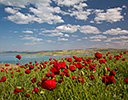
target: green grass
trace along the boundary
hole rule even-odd
[[[30,74],[26,74],[25,71],[27,69],[21,68],[20,67],[16,70],[20,69],[20,72],[16,72],[15,68],[11,70],[7,69],[7,74],[4,69],[4,72],[0,72],[0,80],[3,75],[7,78],[5,82],[0,82],[0,100],[126,100],[128,97],[128,85],[124,81],[125,78],[128,78],[128,54],[123,54],[119,60],[117,60],[113,56],[120,53],[124,51],[119,52],[115,51],[110,51],[109,57],[110,55],[114,58],[111,60],[106,56],[107,61],[104,63],[100,64],[98,60],[94,60],[94,62],[87,65],[94,64],[96,64],[96,70],[86,70],[85,67],[88,68],[88,66],[86,66],[81,69],[79,69],[74,65],[63,58],[64,59],[58,59],[57,62],[63,62],[63,61],[68,65],[73,66],[76,68],[76,71],[72,72],[68,69],[70,76],[70,77],[63,76],[64,80],[60,83],[57,81],[63,77],[59,75],[55,75],[55,78],[57,82],[56,87],[56,88],[52,90],[48,90],[44,89],[37,85],[37,82],[41,81],[42,78],[47,78],[47,80],[51,79],[50,77],[46,77],[45,73],[46,75],[49,71],[51,73],[50,69],[53,67],[53,64],[49,66],[50,62],[56,62],[53,60],[47,62],[49,63],[45,64],[47,68],[42,69],[42,71],[38,68],[41,64],[36,65],[33,61],[34,67],[34,69],[32,69]],[[107,85],[107,86],[102,81],[101,75],[102,76],[104,76],[104,67],[108,67],[112,70],[114,70],[117,66],[119,70],[115,71],[116,75],[114,76],[115,80],[115,83]],[[23,87],[23,91],[22,91],[18,93],[14,93],[14,89],[18,86]],[[36,87],[38,87],[39,91],[38,93],[32,93],[32,90]],[[84,81],[83,85],[82,82],[78,82],[78,77],[79,77],[82,76]],[[92,60],[94,59],[94,55],[92,56],[83,57],[85,60],[89,58]],[[88,76],[92,74],[93,74],[95,78],[96,79],[92,80]],[[31,79],[36,78],[37,80],[34,84],[33,82],[32,84]],[[108,52],[105,50],[101,51],[100,52],[104,55]],[[24,95],[27,93],[31,94],[30,95],[27,99]],[[71,79],[71,75],[73,75],[77,78],[73,79]],[[122,62],[122,58],[126,58],[126,60]],[[82,60],[80,63],[83,65],[85,65]],[[107,71],[108,76],[110,72],[111,71]],[[38,71],[34,71],[36,67]],[[14,74],[14,78],[11,78],[12,74],[13,76]],[[18,75],[23,72],[23,75]],[[60,70],[61,73],[64,69]],[[102,65],[102,67],[99,67],[99,65]],[[74,63],[74,59],[72,56],[73,61]],[[103,61],[103,58],[99,59],[101,60],[102,59]],[[13,74],[9,73],[14,72]],[[116,61],[116,63],[113,62]],[[67,69],[67,67],[64,68]],[[106,86],[107,88],[105,89]]]

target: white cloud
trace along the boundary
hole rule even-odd
[[[0,4],[1,3],[5,5],[14,6],[24,8],[31,3],[32,4],[40,4],[41,3],[48,4],[52,1],[50,0],[36,0],[38,1],[34,0],[0,0]]]
[[[16,14],[8,16],[7,19],[11,21],[16,23],[17,24],[28,24],[30,22],[36,21],[36,19],[34,15],[26,14],[28,15],[22,14],[24,13],[17,12]]]
[[[37,9],[35,8],[30,7],[30,9],[29,7],[30,11],[34,13],[37,17],[38,18],[40,18],[39,23],[42,23],[47,22],[49,24],[53,24],[60,23],[64,22],[60,16],[53,14],[56,13],[60,13],[61,11],[59,7],[52,7],[49,5],[42,4],[38,4],[37,7]]]
[[[32,35],[33,31],[21,31],[24,33],[31,33]]]
[[[59,32],[58,33],[54,33],[46,34],[42,33],[38,34],[41,35],[53,37],[58,36],[63,37],[63,33]]]
[[[119,44],[121,46],[123,46],[128,45],[128,40],[124,40],[120,41],[114,41],[114,43]],[[126,47],[125,46],[125,48],[126,48]]]
[[[99,10],[95,11],[96,15],[97,16],[93,19],[97,22],[105,21],[113,23],[114,22],[121,21],[119,20],[123,19],[123,16],[121,14],[122,8],[118,7],[119,8],[111,8],[106,10],[108,11],[104,12],[103,10]]]
[[[63,25],[56,27],[56,31],[57,30],[62,32],[73,33],[75,32],[79,29],[77,28],[81,26],[77,25],[73,25],[67,24],[69,25]]]
[[[86,25],[84,26],[82,26],[79,28],[80,32],[87,34],[88,33],[98,34],[101,33],[98,28],[94,27],[95,26]]]
[[[81,39],[77,39],[77,41],[81,41]]]
[[[95,39],[104,39],[108,37],[101,35],[97,35],[95,36],[91,36],[88,38]]]
[[[102,40],[99,39],[95,39],[93,40],[89,40],[91,41],[95,41],[93,42],[97,41],[95,42],[100,41]]]
[[[66,37],[71,37],[67,34],[63,35]]]
[[[39,23],[43,23],[45,22],[49,24],[53,24],[60,23],[64,22],[60,16],[55,14],[56,13],[60,13],[61,11],[59,7],[53,7],[50,5],[51,1],[52,0],[37,0],[39,1],[33,0],[8,0],[10,1],[6,0],[1,0],[0,3],[7,5],[12,6],[18,7],[25,8],[28,6],[26,5],[32,4],[36,6],[36,8],[31,7],[29,8],[29,12],[32,12],[30,13],[26,13],[24,14],[18,11],[18,13],[15,9],[7,8],[5,9],[6,11],[12,14],[12,15],[7,17],[7,19],[18,24],[28,24],[30,22],[34,22],[34,21]],[[31,14],[32,13],[34,14]]]
[[[24,45],[32,45],[43,44],[43,42],[32,42],[28,43],[24,43]]]
[[[124,39],[128,39],[128,36],[121,36],[117,37],[107,38],[108,39],[103,42],[111,42],[113,40],[117,40]]]
[[[90,21],[90,23],[94,23],[94,21]]]
[[[78,10],[83,10],[83,7],[87,7],[88,5],[85,3],[79,3],[79,5],[74,5],[74,8]]]
[[[87,37],[83,37],[82,39],[89,39]]]
[[[115,29],[111,29],[104,32],[102,33],[105,34],[115,35],[122,34],[128,34],[128,30],[122,30],[121,28],[117,28]]]
[[[28,40],[35,41],[39,42],[43,40],[43,39],[31,36],[27,35],[20,40]]]
[[[55,43],[55,41],[50,40],[46,40],[46,42],[51,43]]]
[[[127,9],[127,7],[128,6],[124,5],[121,7]]]
[[[68,39],[64,38],[62,38],[58,37],[58,41],[68,41]]]
[[[9,7],[5,8],[5,11],[9,13],[14,14],[18,12],[18,9],[14,8],[13,9]]]
[[[64,6],[62,5],[68,6],[72,6],[81,2],[85,1],[87,0],[52,0],[54,1],[59,5]],[[84,4],[83,6],[85,6]]]
[[[94,27],[95,26],[85,25],[83,26],[75,25],[68,24],[66,25],[57,26],[54,30],[49,30],[43,29],[43,31],[39,33],[39,35],[52,36],[64,36],[69,37],[69,35],[68,34],[64,35],[63,33],[73,33],[78,31],[78,30],[83,33],[87,34],[88,33],[97,34],[101,33],[98,28]],[[72,35],[72,37],[79,37],[76,35]]]
[[[72,35],[72,37],[78,37],[78,35]]]
[[[75,11],[71,11],[70,16],[74,16],[76,19],[83,20],[87,20],[89,15],[90,15],[92,10],[90,9],[85,10],[87,11],[81,10]]]

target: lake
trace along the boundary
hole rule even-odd
[[[73,55],[58,56],[41,56],[34,54],[36,55],[21,55],[21,60],[23,64],[29,63],[31,60],[34,64],[35,59],[39,64],[39,62],[45,60],[43,61],[47,61],[50,59],[48,58],[53,58],[58,59],[64,57],[69,57]],[[19,62],[21,66],[21,63],[15,56],[20,53],[0,53],[0,63],[3,63],[1,62],[6,63],[17,64],[15,63]],[[79,56],[88,55],[86,54],[82,54],[80,55],[76,55]]]

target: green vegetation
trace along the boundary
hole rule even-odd
[[[126,100],[128,97],[128,54],[127,50],[103,49],[95,49],[91,50],[92,49],[85,51],[89,54],[94,54],[90,56],[84,56],[80,57],[74,56],[69,58],[53,59],[50,58],[49,61],[43,61],[39,63],[35,62],[29,62],[29,64],[27,64],[20,66],[16,69],[10,68],[5,68],[1,69],[0,76],[0,99],[3,100]],[[66,51],[62,51],[66,53],[66,52],[70,52],[72,55],[72,52],[78,52],[75,54],[79,54],[79,52],[85,52],[84,49],[83,51],[77,50],[71,51],[73,50],[68,50]],[[52,80],[52,84],[49,82],[45,82],[48,80]],[[18,59],[21,59],[22,56],[17,56]],[[99,53],[96,54],[97,50]],[[56,52],[53,53],[56,54]]]

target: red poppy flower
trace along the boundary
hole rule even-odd
[[[14,78],[14,75],[12,75],[11,78]]]
[[[48,60],[51,61],[53,59],[51,58]]]
[[[92,75],[89,75],[89,77],[92,81],[93,80],[95,79],[94,75],[90,74]]]
[[[128,83],[128,78],[126,78],[125,77],[124,82]]]
[[[40,86],[41,84],[41,82],[37,82],[37,85]]]
[[[20,60],[21,58],[21,56],[20,55],[16,55],[16,58]]]
[[[4,72],[4,70],[1,70],[1,72]]]
[[[24,74],[20,73],[19,76],[20,74],[20,76]]]
[[[30,94],[28,93],[24,95],[24,96],[28,98],[29,96],[30,98]]]
[[[30,82],[34,83],[38,80],[35,78],[34,78],[30,80],[32,81]]]
[[[2,82],[6,81],[6,77],[4,75],[0,80],[0,82]]]
[[[123,58],[122,61],[125,61],[126,59],[127,58]]]
[[[112,70],[110,73],[111,76],[114,76],[116,73]]]
[[[68,62],[72,62],[72,58],[68,58],[67,62],[68,60]]]
[[[126,54],[126,51],[124,51],[123,54]]]
[[[36,63],[37,63],[36,59],[35,62]]]
[[[98,59],[102,58],[102,54],[98,52],[96,54],[95,52],[95,57]]]
[[[41,81],[43,82],[47,80],[46,78],[42,78]]]
[[[28,74],[32,71],[29,69],[28,69],[24,72],[27,74]]]
[[[19,89],[15,88],[14,93],[17,93],[23,91],[23,88]]]
[[[69,66],[70,71],[72,72],[76,71],[76,68],[73,66]]]
[[[55,77],[55,74],[53,72],[49,75],[53,78]]]
[[[5,64],[5,66],[11,66],[9,64]]]
[[[38,87],[35,87],[33,91],[32,89],[32,94],[33,92],[38,93],[39,91]]]
[[[36,69],[33,70],[36,71],[37,71],[37,67]]]
[[[50,77],[50,73],[49,71],[46,75],[46,77]]]
[[[29,68],[31,69],[34,69],[34,66],[32,65],[31,64]]]
[[[75,76],[73,75],[70,77],[73,79],[75,79]]]
[[[109,71],[112,70],[108,67],[106,67],[108,72]]]
[[[82,76],[81,76],[77,78],[78,82],[82,82],[83,85],[84,83],[84,81]]]
[[[47,80],[42,82],[41,85],[42,88],[44,89],[51,90],[56,88],[56,81],[53,79],[49,80]]]

